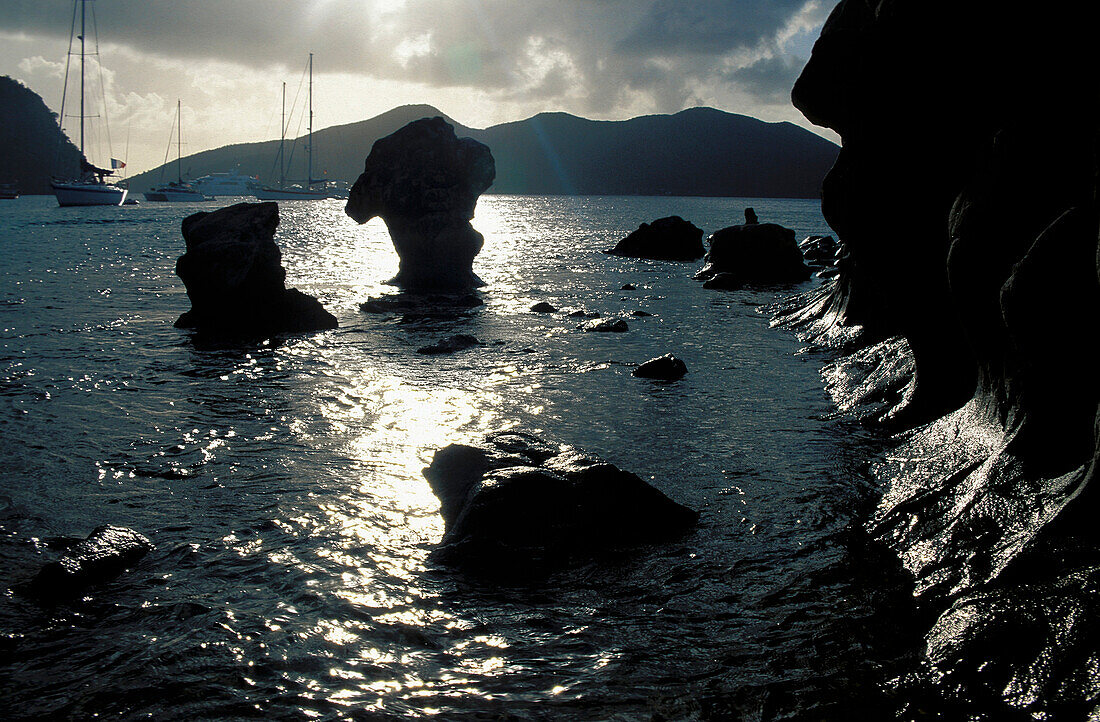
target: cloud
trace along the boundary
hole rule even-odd
[[[139,53],[194,62],[213,60],[275,74],[301,68],[308,52],[315,52],[318,72],[357,74],[381,80],[417,83],[430,88],[467,88],[499,95],[501,99],[563,100],[575,111],[622,108],[641,99],[668,105],[654,110],[671,111],[720,77],[724,82],[745,82],[757,97],[773,97],[780,90],[765,83],[790,82],[790,73],[776,73],[780,44],[822,18],[826,0],[441,0],[314,0],[310,2],[280,2],[276,0],[197,0],[149,3],[143,0],[113,0],[109,3],[89,3],[102,40],[123,45]],[[17,28],[24,33],[67,39],[72,18],[71,6],[59,0],[5,0],[0,5],[0,28]],[[729,72],[731,64],[750,68],[767,58],[770,64],[742,73]]]

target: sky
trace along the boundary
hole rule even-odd
[[[230,144],[279,138],[283,82],[289,108],[305,107],[305,74],[309,53],[314,53],[314,130],[364,120],[401,105],[426,102],[468,127],[482,128],[548,111],[562,111],[588,118],[614,120],[705,105],[770,121],[791,121],[837,141],[831,133],[814,127],[790,104],[790,90],[835,0],[174,0],[92,0],[87,3],[87,49],[99,53],[87,63],[87,102],[108,124],[97,118],[89,124],[87,153],[95,163],[124,160],[131,175],[175,157],[176,100],[182,105],[183,155]],[[54,112],[60,112],[73,11],[72,0],[0,0],[0,74],[15,78],[39,94]],[[79,72],[73,60],[64,115],[76,114]],[[302,112],[297,110],[288,123],[288,138],[306,133]],[[65,129],[75,140],[76,121],[66,120]]]

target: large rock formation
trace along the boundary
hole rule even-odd
[[[281,264],[281,252],[273,239],[279,220],[277,203],[262,203],[242,203],[209,212],[200,212],[187,217],[181,224],[187,251],[177,261],[176,272],[185,284],[193,308],[177,319],[176,326],[220,334],[259,335],[313,331],[338,327],[336,318],[325,310],[317,300],[297,290],[285,288],[286,271]]]
[[[439,117],[420,119],[375,142],[365,162],[365,168],[351,190],[345,212],[357,222],[362,224],[377,216],[384,219],[400,259],[398,275],[390,282],[410,290],[457,290],[483,285],[472,270],[472,261],[483,246],[483,236],[470,225],[478,197],[491,186],[495,176],[495,164],[488,146],[469,138],[457,138],[451,125]]]
[[[606,252],[613,255],[675,261],[693,261],[703,257],[706,252],[702,241],[703,231],[692,223],[678,216],[671,216],[655,220],[651,223],[643,223],[635,230],[619,241],[616,246]]]
[[[571,446],[548,442],[532,435],[516,432],[502,432],[489,435],[479,446],[454,444],[438,451],[423,473],[440,502],[446,531],[435,556],[443,561],[505,575],[523,574],[538,565],[559,563],[572,558],[672,539],[692,528],[699,514],[675,502],[637,476]]]
[[[853,352],[829,369],[830,384],[843,404],[856,395],[883,405],[891,428],[916,428],[877,469],[886,490],[869,530],[895,551],[914,578],[917,598],[938,620],[927,633],[928,684],[939,683],[955,717],[976,710],[993,717],[1080,718],[1096,715],[1100,633],[1096,588],[1100,558],[1092,518],[1097,501],[1100,380],[1089,340],[1100,311],[1097,184],[1100,92],[1089,10],[1082,4],[1064,2],[1024,8],[986,1],[957,3],[940,0],[842,0],[829,19],[792,94],[796,105],[813,121],[841,133],[844,148],[824,184],[823,211],[847,251],[838,278],[787,312],[784,321],[829,344]]]

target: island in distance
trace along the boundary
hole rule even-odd
[[[480,129],[466,128],[428,104],[399,107],[369,120],[313,131],[314,177],[354,181],[363,171],[363,159],[369,155],[374,142],[421,118],[441,116],[454,127],[458,137],[469,137],[490,147],[497,165],[492,194],[566,195],[661,195],[797,198],[819,198],[821,180],[836,159],[839,146],[790,122],[773,123],[709,108],[692,108],[675,114],[645,116],[622,121],[593,121],[562,113],[543,113],[524,120]],[[194,176],[235,168],[244,175],[268,175],[279,140],[232,145],[184,157],[182,164]],[[130,187],[137,192],[157,182],[160,168],[130,178]],[[304,154],[294,154],[287,177],[306,177]]]

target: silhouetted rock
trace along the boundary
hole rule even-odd
[[[620,290],[627,291],[632,291],[637,289],[636,285],[632,283],[626,283],[621,286]]]
[[[438,451],[423,473],[440,502],[446,532],[434,555],[438,560],[506,575],[523,574],[539,563],[556,563],[603,552],[670,540],[692,529],[699,514],[673,501],[635,475],[574,448],[517,432],[498,432],[477,445],[452,444]]]
[[[476,346],[482,345],[482,342],[472,335],[464,334],[457,334],[442,339],[434,344],[416,349],[421,354],[431,355],[453,353],[467,349]]]
[[[706,251],[702,242],[703,231],[690,222],[678,216],[671,216],[655,220],[651,223],[642,223],[640,227],[618,242],[615,247],[607,251],[608,254],[659,260],[682,261],[693,261],[702,257]]]
[[[698,280],[708,280],[721,273],[733,274],[742,283],[793,283],[807,280],[810,276],[810,271],[804,263],[794,236],[794,231],[772,223],[762,224],[748,224],[728,227],[715,232],[709,237],[710,250],[706,253],[705,266],[694,276]]]
[[[601,317],[600,312],[589,311],[582,309],[578,309],[568,313],[566,317],[575,318],[583,318],[596,319]]]
[[[281,253],[273,239],[279,220],[277,203],[263,203],[242,203],[209,212],[199,212],[184,219],[181,226],[187,250],[176,262],[176,273],[184,282],[193,307],[176,321],[175,326],[222,334],[249,335],[302,332],[336,328],[337,320],[314,298],[297,290],[285,288],[286,271],[281,264]]]
[[[1095,513],[1100,499],[1100,390],[1089,319],[1100,317],[1100,270],[1097,139],[1100,114],[1090,8],[1065,2],[1023,11],[987,1],[958,4],[944,0],[839,2],[794,89],[794,102],[812,120],[840,133],[844,146],[823,187],[823,212],[843,245],[838,276],[784,310],[780,321],[846,352],[826,373],[839,400],[888,407],[878,413],[888,430],[909,429],[874,466],[884,493],[869,525],[872,535],[898,553],[924,609],[941,615],[925,635],[924,663],[906,685],[937,687],[943,695],[917,688],[922,700],[946,699],[943,709],[920,705],[928,716],[1008,718],[1078,718],[1095,709],[1095,651],[1100,645]],[[1029,102],[1021,102],[1020,88],[1034,91]]]
[[[536,313],[552,313],[557,311],[557,308],[547,302],[540,302],[533,305],[530,310]]]
[[[625,332],[629,330],[628,326],[625,320],[616,318],[611,319],[595,320],[582,324],[581,328],[586,332]]]
[[[757,215],[752,207],[748,207],[744,209],[745,221],[745,225],[751,225],[758,224],[759,220]]]
[[[683,377],[687,372],[686,363],[671,354],[666,355],[652,359],[642,364],[631,373],[634,377],[663,380],[675,380]]]
[[[45,564],[31,583],[33,593],[43,596],[58,597],[79,595],[88,586],[112,579],[137,562],[154,547],[145,536],[128,528],[105,525],[97,528],[85,539],[68,548],[58,560]]]
[[[469,138],[457,138],[451,125],[438,116],[414,121],[392,134],[376,141],[365,163],[365,169],[352,188],[344,211],[360,224],[378,216],[384,219],[400,259],[398,275],[390,282],[411,290],[443,290],[470,288],[483,285],[472,270],[472,261],[483,246],[483,236],[470,225],[478,198],[492,184],[495,174],[494,160],[488,147]]]

